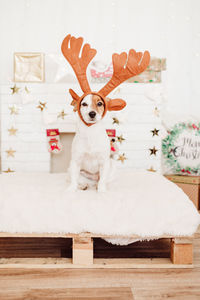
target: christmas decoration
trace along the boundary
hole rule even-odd
[[[46,102],[42,103],[44,102],[39,101],[39,105],[36,107],[39,108],[42,112],[46,107]]]
[[[149,149],[150,151],[150,155],[155,155],[156,157],[156,152],[158,151],[155,147],[154,145],[154,147]]]
[[[9,167],[8,169],[2,172],[7,173],[12,173],[16,171],[10,169]]]
[[[44,55],[41,53],[14,53],[14,81],[17,82],[43,82],[44,80]]]
[[[169,170],[164,170],[165,173],[168,172],[176,174],[189,175],[200,175],[200,123],[195,124],[193,123],[179,123],[174,125],[174,126],[169,132],[167,136],[163,140],[162,147],[162,151],[164,158],[164,166],[166,169],[169,168]]]
[[[7,156],[10,157],[14,157],[14,153],[17,152],[11,148],[8,150],[6,150]]]
[[[119,121],[116,117],[111,118],[113,119],[113,124],[118,124],[118,126],[120,122]]]
[[[117,137],[118,142],[122,143],[125,139],[124,139],[122,135],[118,136]]]
[[[64,112],[64,108],[58,115],[58,116],[56,117],[61,118],[64,120],[65,116],[66,116],[68,115]]]
[[[9,135],[12,136],[16,136],[16,132],[19,130],[17,129],[12,126],[9,130],[8,128]]]
[[[10,113],[12,115],[17,115],[19,112],[19,110],[17,106],[16,105],[12,105],[14,106],[9,107]]]
[[[124,162],[127,158],[126,159],[124,152],[121,156],[120,154],[117,160],[121,161],[123,164]]]
[[[148,169],[147,170],[147,171],[152,172],[156,172],[156,171],[152,166]]]
[[[160,131],[155,128],[154,130],[151,130],[152,134],[152,136],[156,136],[154,135],[158,136],[158,132]]]
[[[16,84],[13,86],[15,87],[11,87],[12,93],[12,95],[19,92],[20,88],[16,86]]]
[[[114,129],[107,129],[106,131],[110,139],[110,146],[111,152],[110,157],[113,158],[114,158],[114,156],[118,153],[119,149],[117,144],[116,135],[116,130]]]
[[[62,145],[61,144],[59,134],[60,136],[59,129],[47,129],[46,131],[47,135],[48,145],[48,151],[51,153],[57,154],[61,152],[62,148]]]

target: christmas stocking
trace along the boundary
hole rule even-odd
[[[46,130],[47,134],[48,148],[49,153],[50,152],[56,154],[60,153],[62,149],[62,146],[60,140],[60,136],[59,129],[48,129]]]

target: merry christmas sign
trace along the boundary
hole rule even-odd
[[[164,159],[164,170],[168,169],[168,172],[176,174],[189,175],[200,175],[200,123],[196,124],[192,123],[179,123],[174,126],[167,136],[163,141],[162,146],[162,151]]]

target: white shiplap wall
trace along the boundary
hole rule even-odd
[[[1,137],[2,171],[9,169],[22,172],[26,171],[49,172],[50,168],[50,155],[47,150],[46,139],[46,128],[59,128],[61,132],[73,132],[75,129],[76,118],[70,105],[71,99],[68,93],[68,89],[71,88],[78,92],[77,85],[69,84],[28,84],[26,85],[31,92],[30,95],[34,98],[32,103],[23,104],[21,93],[12,95],[11,87],[15,84],[1,86]],[[105,118],[106,128],[115,128],[117,131],[117,135],[123,134],[125,140],[120,146],[120,153],[125,153],[127,159],[123,165],[120,161],[118,167],[123,167],[141,169],[147,169],[151,167],[159,171],[161,158],[161,135],[152,137],[151,131],[155,128],[161,130],[161,119],[153,113],[156,105],[145,96],[147,90],[155,89],[156,87],[160,88],[161,84],[137,84],[125,83],[113,92],[109,97],[120,97],[127,101],[127,106],[123,111],[117,112],[108,112]],[[37,107],[39,101],[43,102],[47,102],[47,109],[42,112]],[[55,118],[63,108],[67,114],[64,120]],[[19,111],[18,115],[11,115],[9,107],[15,105]],[[16,136],[10,136],[8,130],[12,126],[18,129]],[[157,156],[151,155],[149,149],[155,146],[158,149]],[[120,125],[112,125],[112,116],[119,118]],[[8,157],[6,150],[11,149],[16,151],[14,157]],[[99,90],[103,84],[92,84],[92,90]],[[21,89],[22,93],[24,90],[25,84],[17,84]],[[47,124],[52,119],[57,120],[52,124]]]

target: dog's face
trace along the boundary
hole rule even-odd
[[[101,97],[97,95],[90,94],[83,98],[83,99],[80,104],[80,112],[84,121],[89,124],[93,124],[96,123],[101,120],[104,112],[105,106],[104,102]]]

